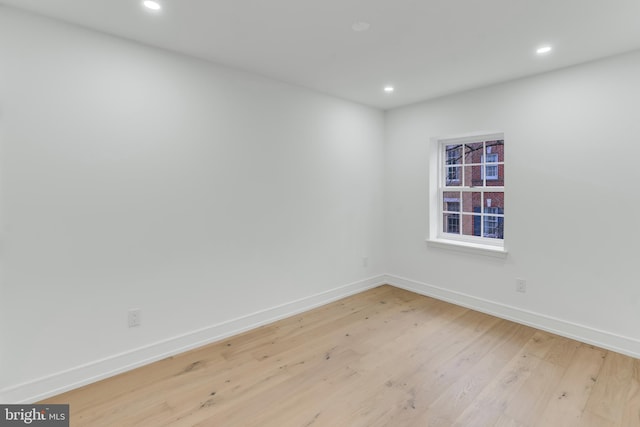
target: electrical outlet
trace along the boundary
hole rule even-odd
[[[526,293],[527,289],[527,284],[526,280],[521,278],[517,278],[516,281],[516,291],[522,293]]]
[[[367,256],[364,256],[362,259],[362,265],[363,267],[367,267],[369,262],[369,260]]]
[[[132,309],[128,311],[128,327],[130,328],[135,327],[139,327],[141,324],[141,310],[139,309]]]

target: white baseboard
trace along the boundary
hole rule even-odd
[[[32,403],[145,365],[192,349],[197,348],[311,309],[354,294],[385,284],[385,276],[380,275],[366,279],[250,314],[129,351],[85,364],[66,371],[60,372],[35,380],[6,388],[0,390],[0,402],[7,404]]]
[[[640,358],[640,340],[597,329],[515,307],[457,292],[409,279],[387,274],[385,280],[387,284],[423,295],[428,296],[519,323],[562,336],[610,350],[636,358]]]

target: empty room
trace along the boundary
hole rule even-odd
[[[637,0],[485,1],[419,0],[234,0],[0,0],[0,426],[360,427],[556,427],[640,427],[640,283],[637,276],[640,199],[640,141],[640,4]]]

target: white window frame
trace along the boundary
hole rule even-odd
[[[485,163],[483,149],[482,168],[482,186],[465,186],[464,166],[460,167],[461,175],[458,183],[447,182],[445,173],[447,166],[445,159],[445,149],[446,145],[452,145],[505,140],[503,132],[478,132],[469,134],[431,138],[429,165],[429,216],[428,220],[429,232],[427,243],[431,246],[502,257],[507,255],[504,239],[484,237],[481,229],[480,236],[470,236],[462,234],[463,223],[462,212],[460,212],[460,234],[444,233],[444,192],[459,192],[462,199],[463,192],[481,192],[483,199],[485,193],[496,192],[504,192],[504,186],[487,185],[487,181],[494,180],[493,176],[484,176]],[[480,211],[480,224],[483,229],[486,216],[505,218],[503,214],[486,214]],[[491,162],[491,166],[504,166],[504,162]],[[485,206],[483,201],[481,206]]]

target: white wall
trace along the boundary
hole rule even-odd
[[[640,198],[637,188],[640,178],[640,143],[640,51],[626,55],[390,111],[386,116],[386,244],[388,251],[388,271],[396,284],[495,313],[640,356],[640,288],[637,281]],[[485,130],[505,131],[506,168],[505,241],[509,254],[505,260],[428,247],[424,241],[427,235],[428,147],[430,137],[452,135]],[[528,279],[528,293],[521,294],[515,292],[515,277]]]
[[[383,274],[383,113],[295,87],[0,7],[0,107],[2,207],[0,394],[7,400],[33,399],[76,381],[83,384],[89,375],[101,375],[167,352],[265,321],[374,284],[369,278]],[[125,317],[129,308],[141,308],[143,327],[128,330]],[[221,329],[206,329],[249,314],[254,316]],[[363,266],[363,256],[369,257],[368,267]],[[174,338],[196,333],[189,339]]]
[[[635,186],[640,179],[638,135],[640,131],[640,52],[390,111],[386,114],[280,83],[17,12],[0,6],[0,165],[2,245],[0,261],[0,402],[31,400],[379,283],[382,272],[388,282],[640,356],[640,288],[634,275],[640,229],[634,225],[640,202]],[[509,254],[505,260],[427,247],[427,155],[429,138],[484,130],[504,130],[507,144],[506,243]],[[143,326],[127,329],[126,310],[141,307]],[[515,293],[515,277],[528,279],[528,293]],[[362,266],[362,256],[369,256],[369,267]]]

